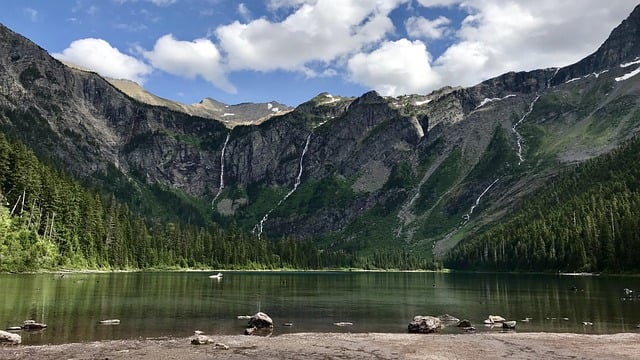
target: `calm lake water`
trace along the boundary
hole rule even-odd
[[[408,324],[415,315],[439,315],[447,313],[457,317],[469,319],[479,331],[501,331],[481,325],[488,315],[501,315],[509,320],[532,319],[528,322],[518,321],[517,332],[541,331],[549,332],[598,333],[637,332],[640,319],[640,277],[582,277],[547,275],[427,273],[293,272],[226,272],[222,280],[210,279],[207,272],[141,272],[134,273],[72,274],[42,274],[0,275],[0,328],[19,325],[28,318],[48,324],[48,328],[39,332],[21,332],[24,344],[42,344],[143,337],[190,336],[194,330],[201,330],[208,334],[242,334],[247,321],[238,319],[237,315],[251,315],[259,310],[271,315],[275,324],[273,335],[294,332],[377,332],[406,333]],[[99,325],[99,320],[120,319],[122,324],[115,326]],[[624,288],[637,289],[633,299],[624,296]],[[448,326],[443,333],[459,333],[459,329]],[[352,326],[338,327],[335,322],[351,322]],[[583,326],[583,321],[593,322],[593,326]]]

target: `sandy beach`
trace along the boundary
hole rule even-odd
[[[218,336],[210,335],[216,344],[200,345],[191,345],[190,338],[165,338],[121,340],[36,346],[0,346],[0,359],[65,359],[107,359],[111,360],[126,359],[176,359],[198,360],[203,359],[434,359],[473,359],[477,360],[505,358],[512,359],[638,359],[640,355],[640,333],[624,333],[609,335],[589,335],[562,333],[537,333],[498,332],[490,333],[452,335],[448,334],[326,333],[300,333],[266,337],[235,335]]]

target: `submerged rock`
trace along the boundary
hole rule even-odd
[[[47,325],[43,323],[39,323],[33,320],[26,320],[23,322],[22,329],[25,330],[39,330],[44,329],[48,326]]]
[[[503,329],[514,330],[516,327],[517,322],[515,321],[505,321],[502,323],[502,327]]]

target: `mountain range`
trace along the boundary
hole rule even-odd
[[[567,67],[507,73],[468,88],[446,87],[428,94],[384,97],[372,91],[355,98],[323,93],[292,109],[280,103],[226,105],[209,98],[193,106],[162,99],[125,80],[105,79],[98,74],[61,63],[29,40],[0,25],[0,131],[26,144],[43,160],[73,176],[87,186],[111,193],[153,222],[172,220],[237,226],[260,237],[274,239],[286,236],[313,242],[322,248],[364,253],[395,248],[442,259],[452,248],[495,226],[569,168],[617,148],[640,132],[640,7],[636,8],[594,53]],[[187,213],[150,210],[138,196],[154,186],[193,205]],[[156,205],[163,206],[159,195]]]

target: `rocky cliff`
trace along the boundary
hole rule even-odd
[[[444,88],[429,94],[386,98],[372,91],[354,99],[323,93],[296,108],[263,121],[257,107],[246,103],[233,109],[209,99],[198,105],[209,110],[208,118],[164,104],[154,106],[131,97],[96,74],[67,67],[28,40],[0,26],[0,124],[2,131],[20,139],[62,168],[89,183],[106,181],[105,173],[115,174],[137,190],[156,185],[196,200],[205,211],[204,216],[224,224],[232,221],[260,236],[277,237],[285,235],[316,240],[325,246],[357,251],[402,247],[411,251],[440,254],[484,226],[490,225],[569,164],[606,152],[640,131],[638,86],[640,10],[636,9],[595,53],[569,67],[509,73],[468,88]],[[250,124],[227,127],[225,113],[241,112],[254,116]]]

